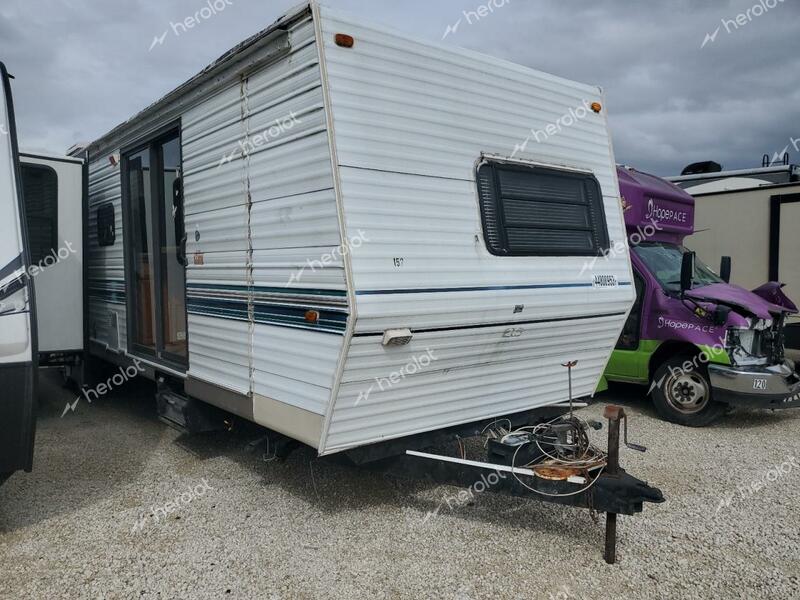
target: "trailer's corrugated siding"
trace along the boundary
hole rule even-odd
[[[342,336],[321,334],[316,332],[271,326],[258,326],[253,337],[253,349],[255,360],[253,383],[255,394],[274,399],[322,416],[327,412],[335,372],[343,340]],[[260,412],[256,406],[256,417]]]
[[[333,254],[341,242],[314,25],[310,17],[289,29],[291,54],[190,110],[183,118],[183,144],[188,266],[190,373],[193,377],[241,392],[271,398],[317,414],[324,414],[330,397],[347,314],[346,286],[342,259],[321,262],[321,257]],[[320,310],[320,323],[313,325],[304,319],[306,309]]]
[[[102,157],[89,163],[88,234],[87,246],[89,306],[89,330],[90,340],[104,346],[115,352],[123,351],[127,348],[126,295],[124,264],[124,241],[120,170],[119,166],[113,166],[107,157]],[[102,247],[98,245],[97,232],[97,209],[110,202],[114,207],[116,236],[114,245]]]
[[[526,410],[539,406],[567,400],[567,370],[560,365],[570,360],[580,361],[572,374],[575,398],[593,394],[598,375],[604,368],[620,324],[618,316],[592,320],[519,325],[520,337],[510,337],[506,326],[418,333],[408,346],[385,348],[378,337],[358,337],[353,339],[343,380],[336,402],[325,450],[331,451],[482,419]]]
[[[419,288],[446,288],[591,282],[591,271],[582,272],[585,258],[556,258],[494,257],[485,250],[475,183],[475,166],[482,153],[510,156],[534,129],[540,131],[583,104],[603,100],[598,89],[468,51],[415,40],[376,26],[358,24],[323,6],[323,31],[348,236],[362,228],[369,241],[352,256],[354,285],[358,293],[358,331],[380,331],[385,325],[384,297],[363,292]],[[615,169],[605,115],[589,112],[585,118],[540,143],[532,138],[517,158],[593,171],[602,187],[611,241],[625,240]],[[485,295],[450,300],[459,308],[435,319],[442,326],[490,320],[487,310],[505,310],[494,301],[498,293],[490,291]],[[438,298],[410,294],[391,299],[397,306],[396,322],[405,326],[430,326]],[[630,281],[627,258],[624,252],[610,261],[600,261],[603,274],[615,275],[619,281]],[[560,314],[579,314],[597,298],[594,294],[574,294],[575,303],[559,306]],[[355,37],[355,48],[345,49],[333,44],[334,33],[343,31]],[[624,310],[631,294],[628,289],[611,300]],[[396,267],[393,258],[403,258],[402,267]]]
[[[588,310],[603,313],[627,310],[632,292],[629,285],[614,289],[592,289],[593,273],[614,275],[620,283],[631,283],[626,251],[596,260],[586,257],[496,257],[486,251],[477,203],[475,182],[341,167],[342,189],[348,234],[363,230],[366,243],[351,253],[358,308],[357,332],[379,332],[392,327],[428,328],[581,316]],[[620,240],[618,197],[607,199],[606,208],[613,240]],[[516,305],[526,305],[526,310],[514,314]],[[401,266],[395,266],[395,257],[403,261]]]
[[[327,409],[349,312],[343,260],[336,250],[341,242],[315,29],[310,14],[303,18],[299,9],[287,32],[291,53],[187,108],[180,114],[187,246],[187,304],[190,377],[244,394],[267,397],[321,416]],[[103,156],[93,161],[90,168],[90,224],[96,222],[97,206],[112,200],[117,216],[117,240],[113,248],[98,248],[95,228],[89,227],[90,305],[93,340],[117,350],[127,350],[120,171]],[[133,120],[115,134],[131,141],[139,127],[151,131],[166,124],[152,118],[143,123]],[[256,419],[269,426],[269,411],[255,406]],[[321,318],[315,325],[304,318],[308,309],[318,310]]]
[[[475,179],[477,162],[486,154],[593,172],[601,185],[611,242],[625,240],[613,155],[605,115],[587,109],[592,102],[604,102],[600,90],[468,51],[397,34],[322,7],[322,26],[347,236],[361,230],[367,241],[351,256],[358,313],[356,332],[326,435],[325,452],[536,407],[566,399],[566,371],[557,365],[570,359],[582,360],[576,374],[576,393],[592,393],[633,300],[629,262],[625,251],[586,269],[584,257],[499,257],[489,254],[484,240]],[[396,373],[428,346],[444,358],[357,403],[359,394]],[[383,348],[379,334],[387,328],[406,328],[416,331],[408,348]],[[621,286],[609,289],[593,288],[593,273],[615,276]],[[539,141],[530,132],[561,122],[561,131]],[[354,48],[342,48],[333,43],[336,32],[354,36]],[[530,322],[568,318],[581,320],[534,324]],[[582,117],[565,126],[572,111]]]

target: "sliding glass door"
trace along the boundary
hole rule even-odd
[[[185,369],[188,361],[185,277],[185,236],[184,232],[181,151],[179,130],[172,130],[122,154],[123,201],[126,211],[126,227],[125,231],[127,268],[129,349],[131,353],[174,368]]]

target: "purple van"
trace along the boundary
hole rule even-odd
[[[784,295],[780,283],[768,283],[752,291],[730,284],[730,258],[723,258],[719,274],[704,264],[682,245],[685,237],[694,232],[694,198],[678,187],[660,178],[625,167],[617,167],[637,298],[605,373],[606,380],[650,385],[650,394],[659,413],[666,420],[688,426],[705,426],[722,416],[731,405],[774,409],[800,406],[800,378],[792,361],[785,358],[784,329],[787,315],[798,312],[795,304]]]

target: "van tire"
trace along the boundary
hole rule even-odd
[[[712,424],[725,414],[727,408],[725,404],[714,401],[707,367],[704,363],[690,371],[684,371],[682,365],[686,362],[692,362],[693,357],[685,354],[675,356],[667,360],[656,370],[651,383],[650,394],[659,416],[666,421],[689,427],[705,427]]]

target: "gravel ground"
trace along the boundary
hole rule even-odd
[[[598,599],[603,598],[800,598],[800,442],[797,435],[800,413],[736,412],[711,429],[691,430],[659,422],[637,388],[614,388],[581,415],[598,418],[608,402],[623,404],[631,416],[631,440],[650,446],[646,455],[623,450],[622,463],[633,474],[663,489],[667,503],[647,506],[643,515],[620,518],[619,565],[608,566],[602,561],[603,525],[592,521],[589,512],[485,493],[463,506],[456,506],[457,488],[405,482],[316,459],[311,450],[298,450],[285,462],[265,462],[262,448],[249,447],[259,433],[250,429],[191,437],[182,436],[158,422],[150,389],[136,382],[90,405],[82,401],[61,419],[64,404],[74,397],[51,382],[44,386],[34,474],[16,474],[0,490],[0,598],[425,598],[449,599],[512,598]]]

